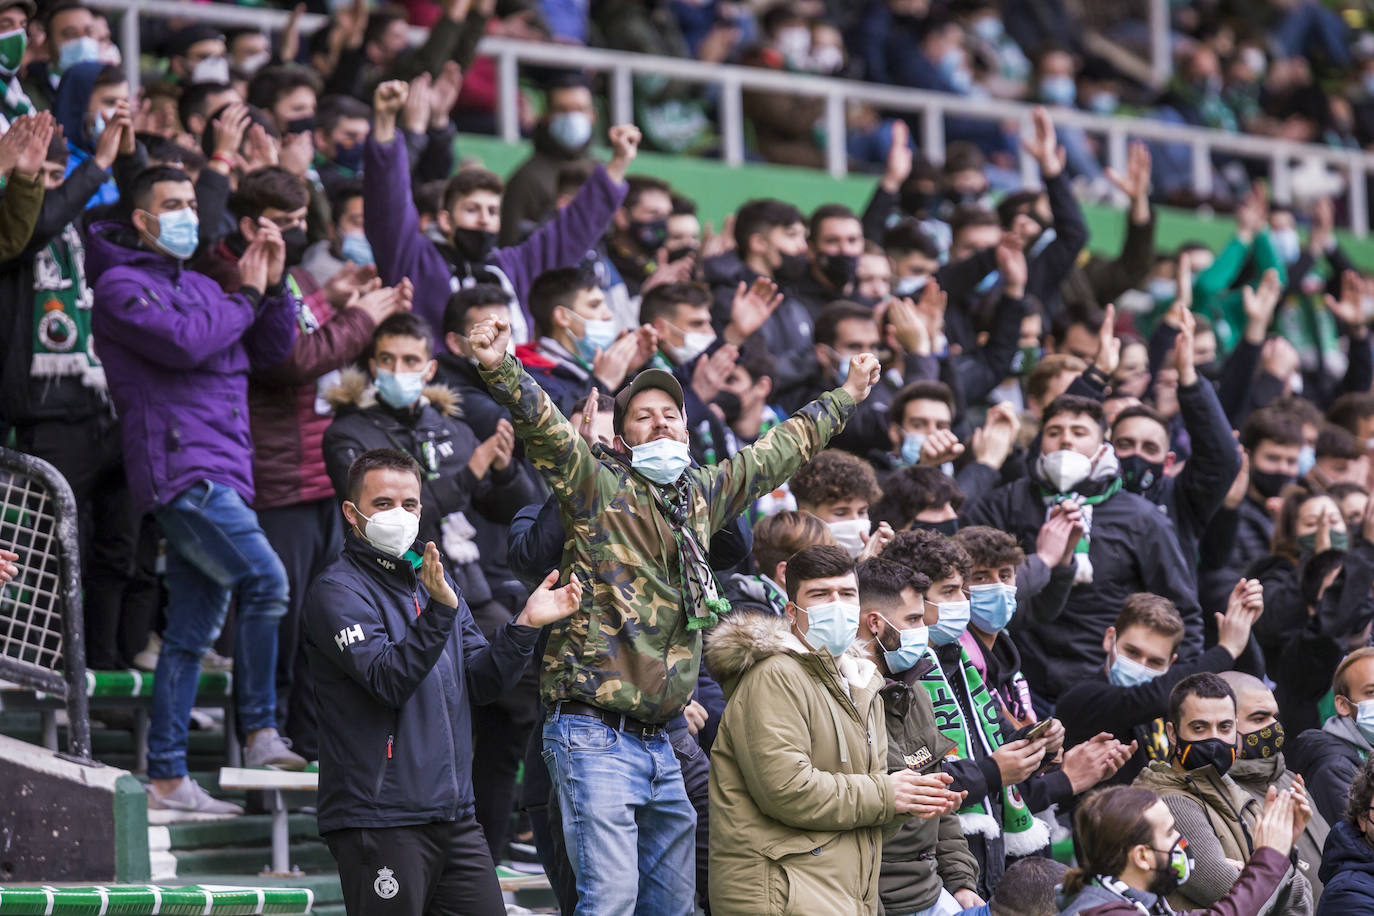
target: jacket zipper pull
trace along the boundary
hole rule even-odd
[[[387,758],[388,760],[392,759],[393,755],[393,735],[388,735],[387,748]]]

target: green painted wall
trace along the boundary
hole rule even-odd
[[[861,212],[877,179],[873,176],[852,176],[837,180],[815,170],[753,164],[730,169],[718,161],[645,153],[638,158],[630,171],[647,173],[663,179],[697,201],[703,221],[712,221],[718,229],[724,216],[752,197],[769,196],[787,200],[806,212],[824,203],[841,202]],[[1212,218],[1189,211],[1163,207],[1159,215],[1157,243],[1166,251],[1187,240],[1199,240],[1219,249],[1231,236],[1235,222],[1228,215]],[[529,143],[507,144],[489,135],[460,135],[457,146],[460,157],[477,161],[506,176],[528,155]],[[1124,230],[1124,212],[1107,207],[1085,206],[1085,215],[1091,231],[1090,247],[1096,252],[1113,254],[1119,250]],[[1342,235],[1348,253],[1361,267],[1374,268],[1374,235],[1362,241]]]

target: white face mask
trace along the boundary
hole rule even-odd
[[[665,344],[664,350],[678,366],[686,365],[709,348],[716,338],[715,334],[708,332],[683,332],[683,343],[676,346]]]
[[[209,83],[228,83],[230,79],[230,70],[228,61],[225,57],[217,56],[205,58],[196,64],[192,71],[189,84],[194,85]]]
[[[365,522],[363,533],[367,541],[379,551],[398,558],[404,555],[414,543],[418,534],[419,517],[402,507],[397,507],[376,512],[369,518],[363,515],[355,504],[355,511]]]
[[[1040,477],[1060,494],[1070,492],[1088,478],[1092,470],[1092,460],[1073,449],[1061,449],[1047,454],[1042,454],[1038,460]]]
[[[853,558],[862,553],[865,545],[864,536],[870,532],[871,526],[867,518],[827,522],[830,531],[839,546],[847,551]]]

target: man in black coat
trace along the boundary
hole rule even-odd
[[[1333,681],[1336,713],[1321,728],[1304,731],[1291,742],[1286,755],[1292,769],[1302,775],[1310,789],[1313,803],[1328,823],[1336,823],[1344,817],[1350,786],[1363,767],[1365,759],[1373,752],[1374,716],[1360,713],[1360,707],[1374,705],[1374,647],[1366,646],[1350,652],[1337,668]]]
[[[435,542],[416,543],[421,507],[421,467],[403,451],[383,449],[364,452],[349,466],[343,515],[349,527],[343,555],[312,584],[305,606],[306,650],[319,697],[321,777],[318,801],[320,829],[337,861],[349,916],[381,913],[414,916],[434,911],[503,915],[505,907],[485,840],[474,815],[470,705],[488,703],[512,688],[525,668],[541,626],[569,616],[580,602],[579,582],[551,592],[555,576],[547,578],[518,615],[485,640],[453,581],[445,574]]]
[[[1013,632],[1022,653],[1023,670],[1037,697],[1052,704],[1064,690],[1104,665],[1101,637],[1128,596],[1137,592],[1151,592],[1169,598],[1179,610],[1187,630],[1180,655],[1189,660],[1202,648],[1202,620],[1188,561],[1182,554],[1172,522],[1149,501],[1122,489],[1119,463],[1104,437],[1102,406],[1091,399],[1065,394],[1046,407],[1042,425],[1041,452],[1028,478],[999,487],[962,511],[962,525],[987,525],[1014,534],[1028,555],[1035,552],[1037,536],[1051,509],[1062,504],[1082,513],[1084,534],[1074,551],[1075,580],[1062,614],[1056,619],[1013,623]]]

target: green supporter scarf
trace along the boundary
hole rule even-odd
[[[33,267],[33,354],[29,373],[36,378],[79,377],[85,386],[102,391],[106,388],[104,370],[96,354],[91,329],[92,293],[86,282],[84,271],[84,248],[80,234],[73,224],[68,224],[61,233],[35,256]]]
[[[1110,482],[1102,492],[1096,495],[1084,496],[1076,492],[1058,493],[1041,486],[1042,499],[1048,510],[1061,502],[1072,500],[1081,507],[1083,522],[1083,533],[1074,548],[1074,557],[1076,569],[1074,584],[1092,583],[1093,569],[1089,556],[1090,550],[1093,509],[1113,496],[1122,488],[1122,479],[1118,476]]]
[[[998,705],[990,695],[982,676],[961,646],[959,666],[964,695],[968,697],[977,720],[971,728],[962,708],[933,651],[926,653],[935,664],[918,679],[929,694],[934,711],[937,728],[956,745],[953,755],[960,759],[974,759],[973,742],[978,741],[987,755],[994,753],[1004,743],[999,728]],[[988,838],[1003,837],[1006,852],[1009,857],[1028,856],[1050,843],[1049,829],[1030,813],[1016,786],[1003,786],[996,802],[990,797],[977,798],[969,797],[965,806],[958,812],[965,835],[982,834]]]

